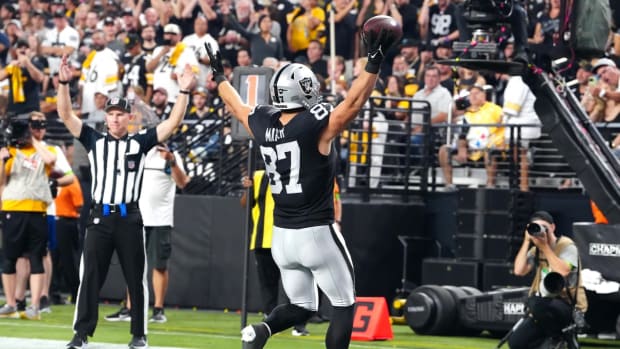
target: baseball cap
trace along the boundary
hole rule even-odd
[[[51,3],[55,5],[64,5],[64,1],[62,0],[53,0]]]
[[[550,224],[555,224],[554,221],[553,217],[546,211],[535,211],[530,218],[530,221],[538,220],[542,220]]]
[[[105,25],[109,25],[114,24],[114,19],[112,17],[108,16],[109,17],[105,17],[103,22],[104,24]]]
[[[114,97],[107,100],[105,106],[105,111],[108,112],[111,110],[119,110],[128,113],[132,110],[130,104],[127,99],[118,97]]]
[[[406,37],[402,39],[400,43],[399,48],[408,47],[417,47],[420,45],[420,41],[412,38],[411,38]]]
[[[23,38],[21,38],[16,41],[15,46],[16,48],[27,47],[28,49],[29,45],[29,44],[27,40]]]
[[[126,49],[127,48],[132,48],[136,45],[140,43],[140,39],[138,35],[133,33],[129,33],[125,38],[124,41]]]
[[[166,95],[168,94],[168,91],[164,88],[162,87],[158,87],[153,90],[153,93],[158,92],[162,93]]]
[[[124,8],[121,13],[121,16],[133,16],[133,10],[130,8]]]
[[[61,9],[57,9],[59,10],[54,11],[53,16],[55,18],[65,18],[65,11]]]
[[[207,92],[205,88],[206,87],[200,86],[194,90],[192,94],[200,94],[204,96],[207,96]]]
[[[12,24],[16,26],[17,28],[21,30],[22,29],[22,25],[20,21],[17,19],[12,19],[6,24],[5,29],[8,25]]]
[[[608,58],[600,58],[592,68],[592,72],[595,74],[597,74],[597,70],[602,67],[607,66],[617,67],[617,66],[614,61]]]
[[[174,34],[178,35],[182,34],[179,26],[173,23],[168,23],[170,24],[165,25],[164,30],[164,34]]]
[[[37,16],[44,17],[45,15],[43,11],[39,9],[37,9],[33,11],[33,16]]]

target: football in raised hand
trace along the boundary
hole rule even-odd
[[[363,34],[367,40],[386,40],[385,44],[391,45],[401,39],[403,33],[401,25],[392,17],[385,15],[379,15],[370,18],[363,24]]]

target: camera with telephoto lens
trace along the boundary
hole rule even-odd
[[[471,106],[471,101],[470,103],[469,95],[467,95],[458,98],[454,100],[455,108],[458,110],[465,110]]]
[[[29,126],[29,117],[28,113],[23,115],[17,115],[11,116],[4,120],[2,123],[0,134],[0,147],[12,146],[13,147],[20,148],[24,147],[30,143],[31,137]]]
[[[545,237],[544,236],[547,231],[547,228],[544,226],[540,224],[533,222],[532,222],[527,225],[526,229],[529,234],[533,236],[541,238],[541,237]]]

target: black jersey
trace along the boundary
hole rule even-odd
[[[333,190],[336,160],[336,153],[332,146],[329,156],[322,155],[318,149],[319,135],[327,125],[332,108],[330,104],[317,104],[310,109],[300,112],[284,126],[280,122],[281,111],[271,106],[257,106],[249,116],[249,126],[259,147],[266,169],[275,203],[274,216],[274,225],[283,228],[302,228],[333,223],[334,214],[333,207]]]

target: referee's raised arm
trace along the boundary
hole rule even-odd
[[[73,113],[71,99],[69,91],[69,83],[73,78],[71,69],[68,63],[67,55],[63,55],[59,68],[59,83],[57,97],[57,110],[59,116],[67,128],[74,137],[79,138],[82,127],[82,120]]]
[[[157,139],[159,143],[166,141],[171,136],[173,132],[180,124],[184,117],[187,110],[187,106],[189,101],[189,96],[195,82],[195,74],[192,70],[192,67],[187,63],[184,68],[183,73],[179,76],[177,81],[179,85],[180,90],[173,108],[169,117],[169,118],[162,122],[156,127],[157,135]]]

